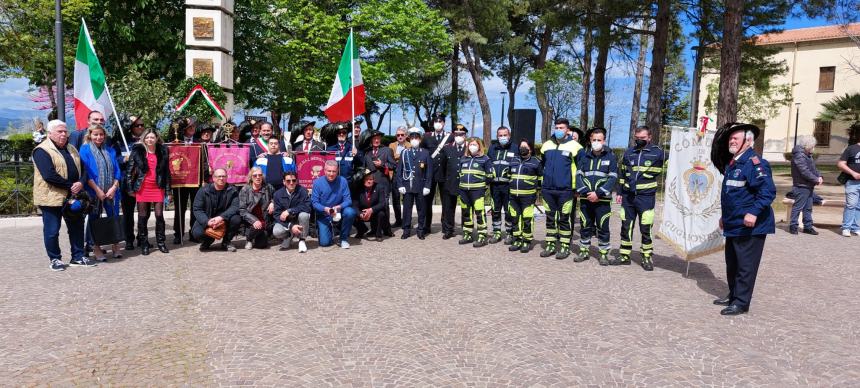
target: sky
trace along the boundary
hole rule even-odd
[[[626,147],[627,143],[633,88],[633,71],[632,64],[623,61],[611,60],[607,76],[607,92],[606,125],[609,129],[609,118],[613,119],[609,138],[611,147]],[[31,88],[26,79],[15,78],[0,82],[0,117],[27,119],[38,117],[45,118],[48,112],[35,110],[36,103],[31,102],[28,97]],[[501,125],[502,99],[501,92],[506,91],[502,80],[495,76],[483,81],[491,110],[493,129]],[[482,120],[479,106],[475,97],[472,101],[459,108],[460,123],[472,129],[472,135],[482,136]],[[524,109],[538,109],[536,102],[529,92],[532,83],[527,81],[517,92],[517,104],[515,108]],[[830,23],[823,19],[790,18],[783,26],[784,29],[790,29],[826,25]],[[694,62],[691,48],[696,43],[691,39],[684,51],[686,60],[688,81],[692,76]],[[395,108],[391,120],[392,131],[405,123],[402,112]],[[474,94],[474,86],[467,72],[463,71],[461,84]],[[386,117],[380,130],[388,134],[389,121]],[[686,25],[684,31],[689,37],[694,31],[693,26]],[[643,92],[643,106],[647,98],[647,80]],[[540,114],[538,110],[536,128],[540,128]],[[410,112],[407,116],[411,122],[415,114]],[[472,110],[475,111],[474,128],[472,122]],[[508,102],[506,98],[505,104],[507,108]],[[509,125],[506,117],[505,124]],[[68,113],[67,118],[72,119]]]

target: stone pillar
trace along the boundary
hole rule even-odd
[[[186,33],[185,40],[186,45],[185,60],[186,76],[190,77],[208,74],[220,85],[227,97],[226,105],[222,107],[228,116],[232,116],[234,107],[233,92],[233,36],[234,0],[185,0],[186,15],[185,28]]]

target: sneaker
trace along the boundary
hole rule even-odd
[[[843,229],[841,234],[842,234],[843,237],[851,237],[851,231],[847,229]]]
[[[307,248],[306,244],[304,240],[300,240],[298,243],[298,252],[303,253],[307,252]]]
[[[103,255],[104,256],[99,256],[95,258],[95,261],[105,263],[103,262],[107,262],[107,257]]]
[[[52,259],[50,263],[50,267],[52,271],[64,271],[66,266],[65,265],[60,259]]]
[[[817,235],[820,233],[813,228],[804,228],[802,232],[802,233],[807,234],[813,235]]]
[[[349,249],[350,247],[350,245],[347,240],[342,240],[340,243],[340,247],[343,249]]]
[[[211,246],[212,242],[208,242],[208,241],[206,242],[202,242],[199,247],[199,249],[201,252],[209,250]]]
[[[799,229],[794,228],[790,228],[789,231],[789,233],[793,235],[797,235],[799,233],[798,230]]]
[[[72,259],[69,264],[71,266],[92,267],[94,267],[98,265],[94,263],[88,259],[84,257],[83,257],[79,259]]]
[[[236,252],[237,249],[236,248],[232,243],[222,243],[222,249],[223,249],[229,252]]]
[[[248,250],[252,250],[254,248],[253,243],[254,242],[249,241],[247,243],[246,241],[245,248],[243,249]]]
[[[860,236],[860,230],[856,230],[858,231],[854,231],[850,232],[857,236]]]

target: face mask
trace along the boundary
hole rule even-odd
[[[461,143],[462,145],[466,137],[462,136],[456,136],[455,139],[456,144],[460,145]]]
[[[553,131],[553,135],[556,139],[560,140],[564,138],[565,136],[565,131],[563,130],[555,130]]]
[[[473,154],[473,155],[478,153],[479,149],[480,148],[476,145],[470,145],[469,148],[470,153]]]
[[[529,156],[530,150],[528,147],[520,147],[519,149],[519,153],[521,157],[525,158]]]
[[[641,148],[647,145],[647,141],[642,139],[635,139],[634,143],[636,147],[637,148]]]
[[[598,141],[593,141],[591,144],[591,148],[595,151],[601,151],[603,147],[603,143]]]
[[[416,139],[412,139],[411,141],[410,139],[410,143],[413,148],[418,148],[420,144],[420,140]]]
[[[507,145],[509,141],[509,137],[498,137],[498,141],[500,145]]]
[[[443,129],[444,125],[445,124],[441,122],[437,122],[433,124],[435,130],[439,131]]]

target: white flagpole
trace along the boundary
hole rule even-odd
[[[351,26],[350,31],[349,39],[350,47],[349,49],[350,53],[349,57],[350,59],[350,90],[349,92],[351,96],[351,118],[353,126],[353,132],[352,136],[353,150],[356,146],[356,137],[354,132],[355,124],[355,106],[354,97],[355,99],[354,91],[355,87],[354,82],[354,64],[353,57],[354,53],[353,51],[354,49],[353,30]]]
[[[117,125],[116,130],[119,131],[126,150],[126,153],[130,152],[128,144],[126,138],[125,138],[123,129],[119,120],[118,119],[118,114],[111,96],[108,86],[107,80],[105,80],[105,92],[106,92],[113,111],[113,115]],[[84,19],[82,17],[82,22],[85,32],[87,38],[95,52],[94,43],[89,33],[88,28]]]

